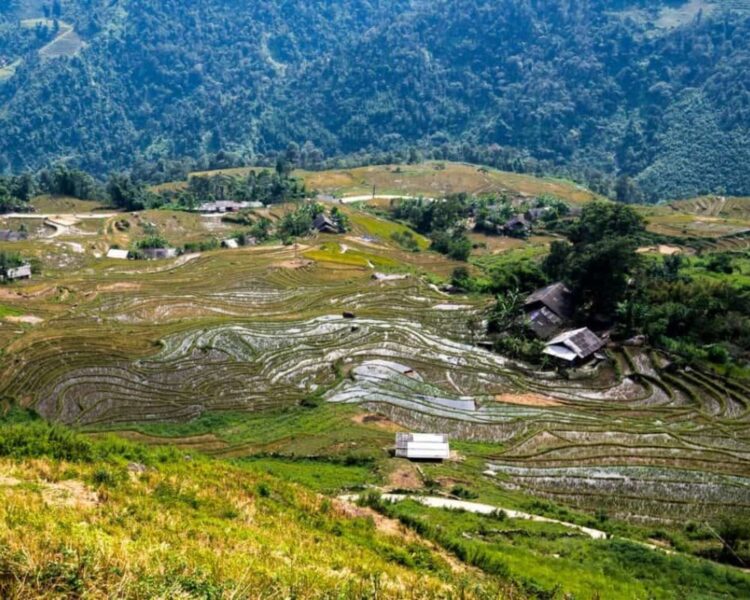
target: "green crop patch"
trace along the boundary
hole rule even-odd
[[[284,480],[295,482],[317,491],[330,494],[350,489],[360,489],[369,484],[377,483],[378,479],[374,474],[371,466],[348,465],[344,462],[334,462],[329,460],[313,459],[299,459],[295,460],[278,458],[252,458],[243,460],[240,464],[252,470],[268,474]]]
[[[23,312],[16,308],[6,305],[0,304],[0,319],[7,317],[15,317],[22,316]]]
[[[303,254],[306,258],[320,262],[327,262],[350,266],[391,269],[395,269],[399,266],[399,262],[388,257],[355,249],[351,249],[339,243],[328,242],[323,244],[317,249],[308,251]]]
[[[383,242],[387,242],[393,239],[394,234],[397,235],[412,234],[418,246],[422,250],[426,250],[430,244],[430,240],[416,233],[407,226],[377,217],[361,211],[353,212],[351,216],[352,223],[360,227],[367,235],[372,236]]]

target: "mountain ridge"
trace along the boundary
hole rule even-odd
[[[544,172],[565,172],[585,181],[626,175],[636,181],[650,199],[686,197],[707,193],[747,194],[750,190],[750,172],[733,167],[749,158],[744,140],[750,125],[750,91],[747,84],[750,21],[745,10],[725,10],[714,3],[664,1],[654,5],[632,0],[592,0],[583,4],[560,0],[544,3],[517,0],[425,3],[405,0],[362,0],[241,4],[218,0],[185,9],[180,2],[72,0],[60,8],[61,19],[72,22],[87,47],[76,56],[40,61],[33,39],[20,44],[10,16],[0,28],[0,58],[24,61],[0,88],[0,127],[7,133],[0,142],[0,171],[21,171],[63,160],[100,174],[117,169],[129,169],[139,161],[192,159],[205,166],[207,157],[223,150],[237,156],[238,165],[284,150],[290,143],[310,146],[324,156],[405,152],[416,147],[436,158],[459,157],[470,148],[486,147],[491,155],[509,155]],[[666,10],[669,26],[655,27]],[[16,57],[9,48],[13,41],[23,54]]]

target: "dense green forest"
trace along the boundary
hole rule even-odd
[[[750,2],[606,0],[434,0],[288,0],[284,2],[212,0],[187,5],[176,0],[14,0],[0,10],[0,170],[16,172],[43,167],[59,159],[99,175],[124,168],[150,180],[177,178],[190,168],[244,164],[266,160],[291,147],[299,165],[314,168],[346,155],[348,161],[377,162],[423,157],[467,160],[515,170],[566,174],[585,182],[594,189],[629,202],[708,193],[749,194],[750,178],[750,147],[746,142],[750,120]],[[38,54],[59,33],[60,22],[71,24],[85,45]],[[23,26],[20,17],[50,17],[46,25]]]

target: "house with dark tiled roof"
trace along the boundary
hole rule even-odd
[[[534,222],[544,217],[550,211],[549,207],[537,207],[528,209],[524,214],[525,219],[530,222]]]
[[[340,230],[337,224],[327,216],[322,213],[315,218],[313,223],[313,227],[321,233],[340,233]]]
[[[557,333],[572,318],[574,310],[571,291],[562,283],[558,282],[534,292],[525,300],[524,307],[525,318],[528,326],[540,339],[548,339]]]
[[[503,230],[506,235],[515,236],[524,236],[529,233],[531,225],[523,215],[516,215],[505,223],[503,227]]]
[[[161,260],[173,258],[177,256],[177,249],[173,248],[148,248],[140,250],[144,257],[148,260]]]

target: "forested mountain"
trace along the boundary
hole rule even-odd
[[[707,193],[750,194],[750,4],[744,0],[716,3],[705,0],[355,0],[204,0],[193,4],[178,0],[65,0],[50,2],[15,0],[0,10],[0,171],[22,171],[61,159],[99,174],[144,163],[192,157],[201,166],[220,150],[225,160],[246,162],[298,144],[305,162],[313,166],[325,156],[398,152],[418,147],[431,156],[480,160],[509,168],[566,172],[605,189],[616,175],[629,175],[651,199]],[[58,39],[69,23],[83,44]],[[19,19],[35,14],[50,20],[33,24]]]

